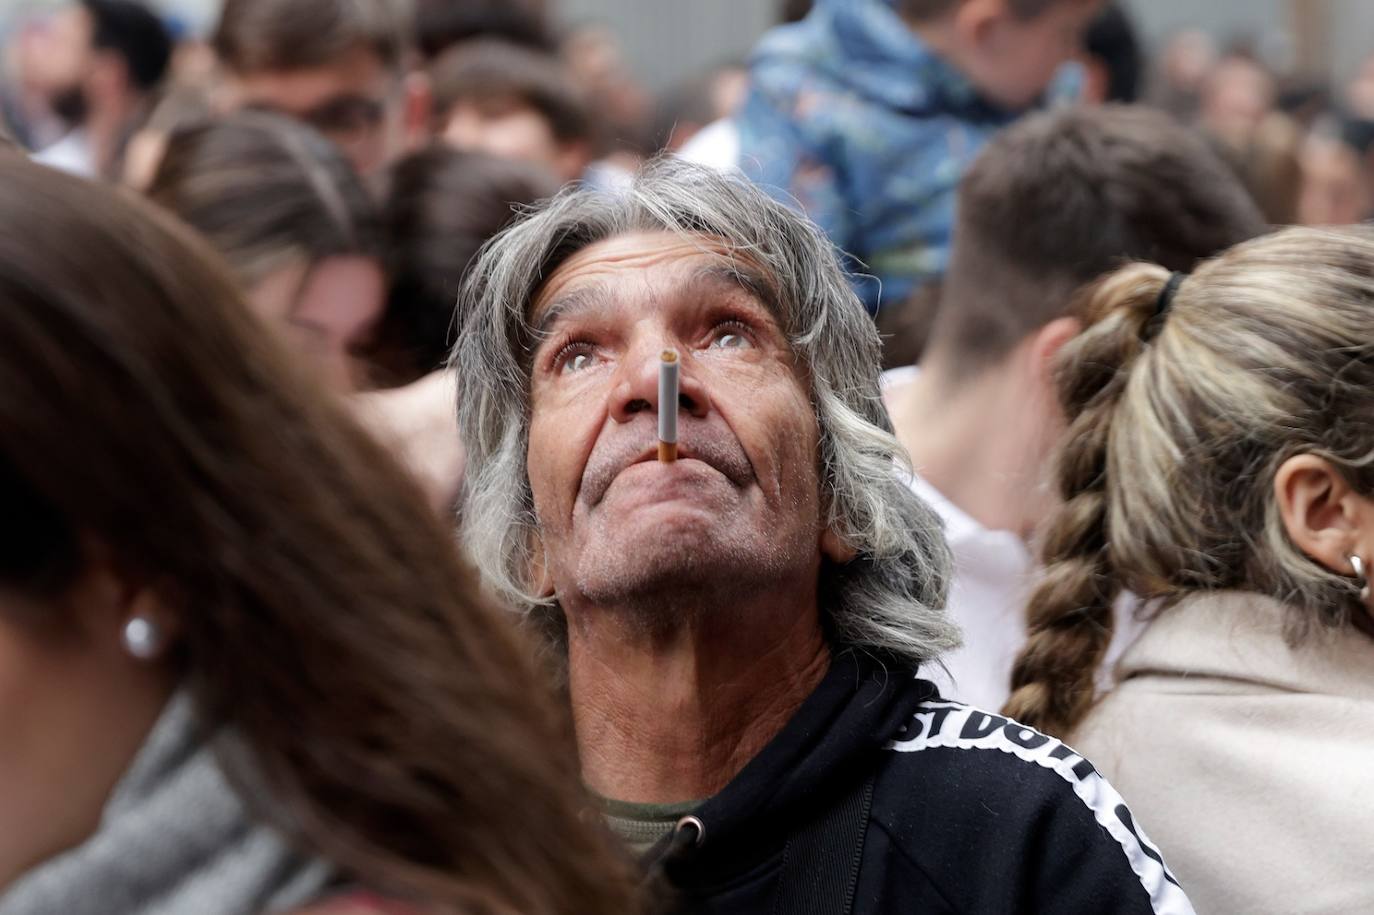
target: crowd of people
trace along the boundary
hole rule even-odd
[[[1125,7],[1107,0],[822,0],[786,3],[748,61],[725,61],[655,98],[635,79],[610,27],[566,28],[545,0],[224,0],[211,35],[189,35],[141,0],[70,0],[12,29],[0,103],[0,915],[745,915],[884,915],[897,912],[1343,915],[1374,910],[1364,731],[1374,717],[1374,251],[1374,68],[1337,90],[1272,68],[1255,50],[1184,31],[1148,54]]]

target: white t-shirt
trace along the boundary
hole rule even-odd
[[[94,152],[85,131],[78,128],[70,132],[61,139],[32,156],[33,160],[43,165],[86,178],[96,178],[96,164],[94,158]]]
[[[677,155],[682,159],[720,171],[727,172],[736,169],[739,164],[741,142],[738,127],[734,121],[729,119],[720,119],[704,127],[689,139]]]
[[[938,684],[942,695],[985,709],[998,710],[1009,696],[1011,669],[1027,638],[1025,607],[1037,577],[1038,565],[1023,539],[1014,532],[987,529],[914,473],[908,481],[913,491],[939,514],[945,523],[945,535],[954,557],[954,574],[947,606],[949,617],[963,629],[964,646],[942,657],[944,671],[933,665],[922,669],[922,675]],[[1115,605],[1113,637],[1103,669],[1099,673],[1099,689],[1111,686],[1111,669],[1144,627],[1133,615],[1139,601],[1126,594]],[[905,386],[916,379],[919,369],[912,367],[889,371],[881,378],[884,392]]]

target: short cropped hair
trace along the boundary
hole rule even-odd
[[[93,31],[91,44],[95,49],[113,52],[125,62],[130,83],[141,92],[152,90],[160,83],[168,70],[173,48],[172,39],[162,21],[145,4],[131,0],[83,0],[82,7],[90,17]]]
[[[359,47],[372,51],[389,69],[404,69],[413,33],[413,10],[408,0],[225,0],[212,47],[228,70],[239,73],[296,70],[327,65]]]
[[[1085,284],[1128,261],[1147,260],[1179,272],[1268,230],[1265,220],[1239,180],[1201,137],[1163,113],[1144,108],[1112,106],[1068,108],[1027,118],[994,138],[960,183],[954,245],[928,352],[964,376],[999,362],[1027,336],[1056,318],[1068,315],[1074,294]]]
[[[455,46],[441,56],[431,69],[435,117],[440,126],[458,103],[465,100],[517,100],[539,111],[549,122],[556,138],[562,141],[590,139],[593,131],[589,106],[559,59],[550,54],[497,39],[479,39]]]

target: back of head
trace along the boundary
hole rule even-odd
[[[533,108],[548,120],[554,136],[560,141],[588,140],[592,135],[592,116],[585,98],[577,88],[562,61],[554,55],[496,39],[477,39],[451,48],[434,63],[430,70],[436,118],[441,124],[458,102],[468,100],[499,104],[516,100]]]
[[[1359,495],[1374,495],[1374,415],[1368,396],[1374,385],[1374,236],[1369,231],[1292,229],[1241,245],[1182,278],[1157,265],[1133,264],[1101,282],[1084,297],[1090,327],[1062,352],[1059,393],[1072,425],[1057,469],[1062,500],[1044,543],[1045,574],[1029,605],[1030,639],[1015,668],[1008,712],[1035,727],[1067,734],[1092,705],[1095,672],[1105,653],[1112,626],[1111,604],[1123,589],[1168,604],[1195,593],[1243,589],[1292,604],[1291,636],[1297,639],[1316,624],[1339,625],[1356,605],[1360,585],[1305,556],[1289,537],[1275,497],[1275,475],[1287,458],[1310,453],[1328,460]]]
[[[483,245],[514,219],[519,210],[556,193],[558,181],[538,168],[523,163],[435,146],[410,155],[392,167],[383,215],[387,248],[387,266],[391,282],[387,310],[380,333],[384,349],[397,349],[397,370],[408,379],[438,369],[447,357],[452,340],[457,292],[469,265]]]
[[[122,577],[150,588],[177,618],[178,648],[170,673],[185,679],[207,724],[232,726],[271,793],[261,810],[357,880],[445,905],[475,911],[625,911],[629,905],[620,866],[602,836],[581,821],[575,757],[557,706],[536,685],[523,645],[477,592],[454,552],[450,535],[397,463],[296,367],[247,310],[214,255],[178,223],[127,195],[7,156],[0,158],[0,486],[0,588],[32,598],[35,615],[16,616],[7,601],[5,624],[71,634],[66,597],[95,556],[106,556]]]
[[[1068,108],[1027,118],[997,136],[974,163],[960,185],[955,242],[929,347],[930,358],[953,372],[966,375],[999,363],[1026,337],[1056,318],[1069,314],[1071,299],[1080,286],[1133,259],[1151,260],[1173,270],[1188,270],[1198,261],[1266,231],[1266,224],[1239,181],[1202,139],[1164,115],[1141,107]]]
[[[360,47],[371,52],[388,68],[399,71],[405,68],[413,30],[413,12],[408,0],[225,0],[212,44],[222,64],[234,73],[291,72],[335,64]]]
[[[330,256],[380,256],[380,234],[375,206],[350,163],[334,145],[311,128],[281,116],[258,112],[244,112],[221,121],[201,123],[174,133],[148,192],[150,197],[202,233],[228,261],[248,288],[281,266],[298,261],[313,263]]]
[[[124,60],[131,83],[136,90],[146,92],[155,88],[162,80],[168,69],[173,49],[171,37],[160,19],[142,3],[131,0],[80,0],[92,21],[92,46],[96,49],[115,53]]]

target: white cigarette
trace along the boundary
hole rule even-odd
[[[677,352],[673,350],[664,350],[661,355],[659,382],[658,434],[659,440],[659,461],[670,462],[677,460],[677,442],[678,438],[677,421],[680,385],[680,365]]]

